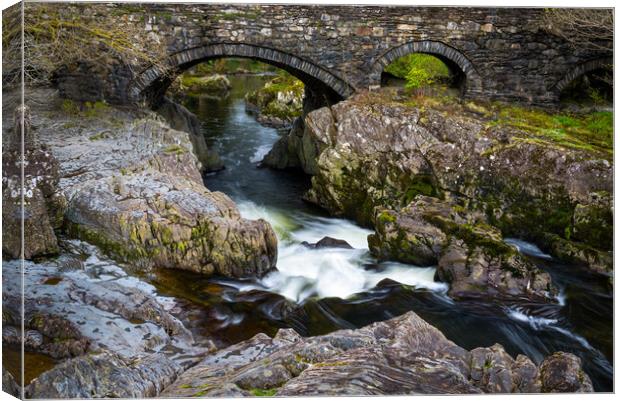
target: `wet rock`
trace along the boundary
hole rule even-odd
[[[544,360],[540,367],[540,373],[542,384],[542,392],[564,393],[585,392],[593,392],[592,384],[590,379],[581,368],[581,360],[576,356],[572,354],[563,352],[557,352]]]
[[[217,394],[289,396],[310,395],[366,395],[470,393],[537,392],[541,390],[539,370],[527,357],[520,355],[515,361],[499,344],[489,348],[479,348],[469,352],[446,339],[441,332],[427,323],[414,313],[410,312],[402,316],[354,330],[342,330],[321,336],[303,338],[290,329],[283,329],[272,339],[261,333],[251,339],[219,351],[185,372],[160,395],[169,397],[212,396]]]
[[[556,291],[551,282],[550,276],[539,269],[531,262],[505,243],[499,230],[489,225],[484,214],[472,212],[455,203],[419,195],[410,204],[399,211],[378,209],[376,220],[377,232],[369,236],[369,244],[371,252],[380,258],[415,264],[420,266],[437,265],[436,278],[450,284],[449,294],[454,298],[487,297],[500,298],[525,296],[536,300],[553,301],[552,296]]]
[[[207,172],[218,171],[224,169],[224,164],[217,153],[209,149],[207,145],[200,120],[192,113],[183,106],[170,100],[164,96],[158,105],[153,109],[164,118],[173,129],[186,132],[190,134],[193,150],[201,164],[201,170]]]
[[[353,247],[344,240],[334,238],[327,236],[317,242],[313,244],[308,243],[307,241],[303,241],[301,244],[311,249],[334,248],[353,249]]]
[[[118,260],[129,263],[138,271],[155,267],[172,267],[190,270],[206,274],[219,274],[232,277],[262,276],[275,266],[277,254],[277,239],[270,225],[264,220],[251,221],[242,218],[232,200],[222,193],[209,191],[204,185],[189,133],[172,129],[155,113],[131,109],[102,108],[97,114],[86,117],[61,111],[61,103],[54,93],[44,89],[30,90],[32,100],[45,98],[33,112],[33,123],[46,129],[41,131],[41,140],[47,144],[59,163],[60,177],[58,185],[68,200],[65,229],[70,235],[93,243]],[[88,124],[82,125],[83,118],[88,118]]]
[[[130,359],[125,359],[109,351],[105,351],[97,354],[92,354],[69,360],[46,372],[32,382],[26,389],[26,397],[31,398],[140,398],[155,397],[168,385],[174,380],[181,369],[178,364],[160,354],[142,356]]]
[[[274,268],[277,254],[277,240],[269,224],[262,219],[254,221],[242,219],[234,203],[223,193],[209,191],[200,183],[151,170],[126,176],[121,175],[90,181],[82,186],[82,190],[70,199],[67,217],[70,235],[95,243],[118,259],[129,262],[142,262],[156,267],[177,268],[205,274],[217,274],[230,277],[242,277],[261,276]]]
[[[189,362],[192,355],[199,355],[205,352],[209,345],[197,344],[194,337],[170,311],[176,304],[173,299],[158,297],[152,286],[128,275],[123,269],[102,257],[93,246],[85,246],[90,253],[84,264],[84,270],[62,270],[53,260],[39,263],[27,262],[24,266],[25,288],[29,289],[24,293],[26,340],[26,349],[61,359],[70,358],[104,350],[109,350],[125,358],[132,358],[139,355],[166,351],[169,347],[178,350],[169,354],[173,359],[181,355]],[[8,344],[20,344],[19,328],[21,317],[21,264],[17,261],[3,262],[3,340]],[[51,278],[61,279],[50,285]]]
[[[448,112],[430,107],[417,107],[398,102],[390,93],[360,93],[342,102],[310,112],[304,119],[303,130],[294,130],[279,141],[265,160],[265,164],[278,168],[299,167],[312,176],[312,187],[305,196],[307,200],[329,210],[332,214],[352,218],[367,226],[377,226],[375,208],[398,211],[410,204],[416,195],[432,196],[441,199],[462,199],[463,207],[484,213],[490,224],[497,227],[506,235],[528,239],[543,247],[546,234],[557,235],[577,246],[583,245],[604,252],[610,251],[612,180],[613,165],[599,155],[585,150],[569,149],[539,141],[527,132],[499,126],[488,127],[490,118],[458,109]],[[419,232],[414,238],[422,241],[413,245],[419,255],[411,263],[426,264],[437,257],[433,244],[424,244],[425,232]],[[597,270],[611,270],[610,260],[597,259],[602,263],[590,266]],[[556,253],[567,261],[583,262],[583,258],[572,259],[573,253]]]
[[[59,164],[49,150],[45,149],[39,144],[36,132],[32,126],[30,110],[27,106],[20,106],[15,110],[14,125],[5,143],[2,160],[3,168],[2,212],[3,218],[3,256],[10,258],[21,258],[22,195],[23,196],[24,256],[27,260],[38,256],[58,253],[57,239],[54,230],[60,227],[66,202],[64,197],[57,187],[59,179]],[[23,119],[24,151],[24,171],[22,188],[21,156],[22,152],[22,121]]]
[[[21,398],[21,390],[20,385],[18,385],[12,374],[2,366],[2,391],[7,393],[17,398]]]
[[[447,237],[443,231],[426,220],[423,216],[442,216],[447,219],[454,215],[450,203],[442,202],[438,199],[425,197],[408,205],[399,212],[387,209],[378,210],[375,225],[376,233],[369,236],[368,241],[371,253],[382,260],[394,260],[419,266],[428,266],[437,264]]]
[[[589,267],[592,270],[609,275],[614,273],[610,268],[613,264],[613,251],[602,251],[591,246],[585,244],[567,240],[555,234],[547,234],[542,236],[541,240],[541,248],[550,253],[561,260]]]

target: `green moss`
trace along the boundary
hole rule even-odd
[[[96,134],[89,137],[90,142],[91,141],[95,141],[107,138],[108,138],[109,131],[103,131],[101,132]]]
[[[381,223],[384,224],[395,223],[397,219],[396,216],[391,213],[387,211],[383,211],[377,216],[377,220]]]
[[[277,389],[275,388],[268,389],[264,389],[254,388],[255,389],[250,389],[249,392],[253,395],[257,397],[272,397],[276,395]]]
[[[219,74],[206,76],[195,76],[188,73],[180,75],[181,86],[187,88],[190,92],[198,94],[203,93],[211,93],[218,94],[227,92],[230,88],[230,84],[228,80],[225,76]]]
[[[64,99],[62,102],[61,107],[62,109],[65,113],[75,115],[80,113],[80,106],[75,102],[69,99]]]
[[[268,82],[261,88],[247,94],[246,99],[249,103],[255,105],[259,109],[261,114],[291,120],[301,115],[302,111],[302,100],[304,93],[304,85],[301,81],[284,71],[279,71],[277,77]],[[278,100],[278,95],[282,93],[291,94],[294,100],[292,103],[286,104]]]
[[[99,117],[109,109],[109,106],[103,101],[89,102],[79,103],[69,99],[64,99],[61,105],[61,109],[66,113],[75,116],[91,118]]]
[[[496,107],[498,114],[495,124],[503,126],[508,126],[520,129],[529,133],[539,140],[539,144],[547,143],[565,148],[593,152],[608,159],[613,158],[613,114],[609,112],[600,112],[583,115],[555,114],[540,110],[516,106],[501,105]]]
[[[433,185],[429,176],[424,176],[422,179],[416,180],[407,187],[404,194],[403,201],[402,200],[403,205],[408,205],[415,197],[419,195],[432,196],[436,196],[435,186]]]
[[[97,230],[89,228],[83,225],[67,222],[65,228],[66,232],[71,237],[86,241],[98,247],[106,254],[117,259],[128,262],[139,260],[149,256],[144,248],[136,246],[131,246],[120,241],[116,241],[109,238]]]
[[[172,144],[163,149],[164,152],[170,154],[182,154],[186,152],[186,150],[185,148],[181,146],[176,144]]]

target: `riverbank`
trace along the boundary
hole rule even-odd
[[[583,265],[598,272],[607,273],[611,271],[612,198],[611,129],[596,126],[580,127],[595,124],[566,117],[553,118],[541,112],[502,107],[409,98],[390,89],[374,93],[363,93],[331,107],[316,110],[277,144],[263,162],[274,167],[299,167],[314,178],[306,199],[325,208],[335,215],[349,217],[378,231],[372,239],[375,255],[411,263],[407,255],[420,255],[423,263],[438,263],[446,236],[474,240],[467,245],[479,245],[469,232],[479,230],[484,231],[479,239],[498,237],[485,227],[494,226],[504,235],[529,240],[564,261]],[[428,196],[442,200],[457,213],[444,223],[430,222],[435,227],[403,226],[404,218],[399,220],[400,211],[415,201],[417,196]],[[398,254],[399,249],[416,249]],[[416,239],[416,235],[426,236],[427,240]],[[486,247],[499,248],[489,243]]]
[[[62,358],[27,391],[40,396],[84,396],[82,389],[107,396],[119,388],[134,389],[127,396],[187,393],[183,378],[175,388],[168,385],[186,369],[203,359],[197,370],[209,364],[200,354],[220,349],[221,356],[253,344],[249,338],[258,332],[275,336],[279,328],[291,327],[308,338],[302,342],[321,344],[333,337],[314,337],[345,328],[350,329],[335,336],[347,342],[372,330],[359,328],[416,310],[415,322],[439,334],[424,319],[439,327],[455,345],[455,353],[465,355],[485,341],[500,342],[515,361],[508,359],[498,349],[488,350],[513,368],[527,354],[531,360],[526,366],[538,366],[554,351],[569,350],[581,356],[581,363],[566,357],[577,373],[582,362],[588,374],[576,374],[581,378],[576,388],[589,389],[585,377],[593,373],[594,386],[600,388],[607,361],[582,338],[572,333],[557,335],[569,326],[560,319],[561,305],[533,310],[505,309],[473,303],[471,309],[446,297],[446,284],[433,281],[434,268],[380,261],[369,255],[366,236],[373,233],[346,220],[334,219],[299,199],[309,184],[303,175],[255,168],[280,135],[274,129],[251,124],[242,96],[198,101],[213,118],[200,121],[207,131],[206,149],[219,152],[226,169],[201,177],[192,134],[170,129],[169,124],[151,112],[106,106],[88,116],[58,99],[33,108],[33,123],[60,165],[60,189],[68,200],[60,257],[32,264],[33,278],[32,288],[43,288],[49,310],[62,307],[65,294],[98,294],[66,302],[96,306],[92,319],[105,315],[117,322],[129,344],[146,341],[145,346],[127,347],[100,340],[111,333],[82,322],[81,315],[75,315],[75,340],[85,339],[87,344],[99,344],[100,349],[83,347],[81,353]],[[212,260],[210,250],[228,250],[218,242],[217,230],[224,228],[231,235],[240,230],[239,241],[247,241],[244,255],[222,252],[212,270],[202,258]],[[302,370],[330,372],[322,362],[332,363],[346,377],[350,372],[337,362],[352,356],[337,350],[332,359],[301,364]],[[355,249],[308,249],[301,242],[314,243],[326,236],[347,240]],[[58,385],[65,371],[79,367],[85,369],[81,380],[62,390]],[[202,395],[235,390],[237,374],[233,385],[223,381],[195,390]],[[121,384],[105,374],[107,364],[122,370],[133,384]],[[486,390],[470,373],[459,372],[461,382],[471,391]],[[59,271],[59,260],[79,260],[89,253],[82,268]],[[273,383],[248,388],[242,394],[275,394]],[[98,246],[100,250],[78,243],[69,250],[66,235],[81,238]],[[503,391],[532,391],[543,378],[534,374],[531,389],[502,387]],[[187,247],[183,236],[188,223],[214,230],[191,230]],[[549,321],[539,328],[514,318],[516,312],[539,325],[545,315]],[[547,351],[528,348],[526,339],[535,337]],[[55,99],[53,91],[32,91],[35,98]],[[132,304],[146,299],[152,308],[135,312]],[[401,346],[396,343],[375,352],[386,355]],[[261,232],[259,246],[246,234],[254,230]],[[516,335],[511,338],[496,328],[498,322]],[[335,292],[338,281],[350,284],[345,292]],[[193,343],[183,352],[173,350],[183,342]],[[144,360],[142,353],[148,347],[157,351]],[[567,288],[560,279],[555,282],[561,295]],[[414,364],[406,368],[423,375],[424,370]],[[436,359],[437,366],[452,366],[452,362]],[[373,348],[361,347],[359,352],[371,352]],[[478,332],[481,327],[489,327],[484,335]],[[111,262],[101,251],[117,259]],[[398,319],[385,324],[399,326]],[[423,347],[420,352],[432,352],[431,348]],[[376,393],[391,393],[379,387]],[[197,356],[184,359],[180,354]]]

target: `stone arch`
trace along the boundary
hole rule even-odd
[[[575,67],[566,74],[555,85],[549,90],[557,96],[573,81],[582,75],[594,70],[602,68],[608,65],[613,65],[613,59],[610,57],[606,57],[604,58],[600,58],[587,61],[580,64]]]
[[[469,95],[482,92],[482,81],[477,71],[469,59],[462,53],[456,49],[441,42],[433,41],[412,41],[390,49],[377,58],[372,65],[372,73],[377,82],[380,80],[381,74],[386,67],[395,60],[406,55],[413,53],[423,53],[435,56],[443,61],[452,69],[458,68],[464,76],[464,86],[462,90],[463,95]]]
[[[137,98],[155,99],[163,94],[175,77],[181,72],[195,65],[208,60],[226,57],[235,57],[255,59],[275,66],[284,69],[304,82],[309,89],[316,93],[324,93],[332,102],[349,97],[356,90],[345,81],[325,69],[294,55],[272,48],[249,44],[239,43],[219,43],[205,45],[183,50],[170,55],[166,61],[168,66],[166,70],[158,66],[152,66],[139,74],[131,84],[131,95]]]

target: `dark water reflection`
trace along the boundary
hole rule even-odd
[[[557,351],[571,352],[581,357],[597,391],[612,391],[613,368],[610,362],[613,358],[613,300],[612,287],[608,278],[587,273],[581,269],[538,258],[534,261],[550,273],[562,293],[563,305],[534,305],[523,302],[508,304],[497,304],[484,301],[454,302],[441,293],[412,287],[385,279],[374,288],[347,298],[308,298],[298,305],[280,295],[258,289],[254,281],[240,282],[227,279],[207,278],[187,272],[164,270],[158,272],[154,283],[162,293],[186,299],[189,320],[193,329],[211,337],[221,346],[241,341],[261,332],[274,335],[279,328],[291,327],[303,335],[319,335],[338,329],[361,327],[370,323],[391,318],[412,310],[440,330],[450,339],[466,349],[489,346],[499,342],[513,357],[521,353],[538,363],[546,356]],[[247,77],[232,77],[233,91],[226,99],[187,99],[186,105],[203,119],[209,142],[222,156],[227,168],[220,173],[204,178],[209,189],[223,191],[237,201],[247,201],[297,213],[302,211],[308,215],[325,215],[301,201],[301,196],[308,186],[308,179],[295,173],[256,168],[256,163],[279,136],[276,130],[260,126],[244,110],[243,97],[244,91],[261,86],[265,78]]]

